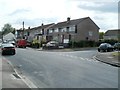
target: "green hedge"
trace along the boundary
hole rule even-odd
[[[74,42],[70,41],[69,44],[70,47],[96,47],[98,43],[99,42],[91,41],[84,41]]]
[[[113,45],[119,41],[116,40],[101,40],[97,42],[93,41],[84,41],[74,42],[70,41],[69,43],[69,47],[73,47],[76,48],[79,47],[77,48],[82,47],[97,47],[102,43],[108,43],[112,45]]]

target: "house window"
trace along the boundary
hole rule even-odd
[[[66,27],[66,31],[69,32],[69,27]]]
[[[75,26],[71,26],[73,27],[70,27],[69,31],[71,32],[75,32]]]
[[[44,29],[42,29],[42,35],[44,35]]]
[[[49,29],[47,29],[47,34],[49,34]]]
[[[54,31],[54,32],[58,32],[58,28],[57,27]]]
[[[61,32],[66,32],[67,31],[66,28],[61,28]]]
[[[37,40],[39,40],[39,36],[37,36]]]
[[[51,29],[49,29],[49,33],[52,33],[54,31]]]
[[[61,29],[63,28],[58,28],[59,32],[61,32]]]
[[[64,29],[62,27],[61,32],[64,32]]]
[[[75,27],[75,33],[77,33],[77,24]]]
[[[52,29],[52,33],[56,30]]]
[[[31,35],[30,34],[30,32],[27,32],[27,36]]]
[[[67,32],[67,29],[65,28],[63,28],[63,32]]]
[[[89,36],[93,36],[93,32],[91,31],[89,31]]]

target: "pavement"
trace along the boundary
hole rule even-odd
[[[117,52],[119,51],[115,51],[113,52],[103,52],[97,53],[97,56],[96,54],[95,59],[104,63],[109,64],[113,66],[120,67],[120,60],[119,62],[120,56],[113,56],[112,54],[116,52]]]
[[[18,89],[16,90],[20,89],[21,90],[21,89],[25,90],[28,89],[26,90],[31,90],[25,82],[24,82],[22,77],[17,74],[17,73],[9,62],[1,57],[0,60],[0,65],[1,63],[0,68],[0,77],[1,75],[0,81],[2,81],[2,83],[0,83],[1,85],[0,84],[0,89],[5,90],[9,89],[7,90],[11,89],[12,90],[13,87],[13,90],[16,88]]]

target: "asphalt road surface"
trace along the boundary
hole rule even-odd
[[[7,59],[24,75],[31,81],[39,88],[118,88],[118,68],[116,67],[110,66],[110,65],[99,62],[93,58],[96,55],[97,51],[98,50],[87,50],[83,51],[65,52],[56,52],[48,51],[50,52],[44,51],[37,51],[32,49],[28,49],[16,48],[17,52],[16,55],[10,56],[3,56]]]

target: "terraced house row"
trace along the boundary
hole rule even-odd
[[[43,40],[47,42],[53,40],[55,40],[59,42],[60,43],[68,43],[69,41],[73,41],[77,42],[83,40],[87,40],[98,41],[99,39],[99,29],[100,29],[94,22],[90,17],[88,17],[77,19],[72,20],[68,17],[66,21],[56,23],[55,25],[55,23],[47,24],[48,25],[41,24],[41,26],[36,27],[32,28],[28,27],[30,28],[23,30],[17,30],[16,35],[17,39],[22,38],[22,36],[26,37],[24,38],[31,42],[34,39],[40,40],[38,41],[41,42]]]

